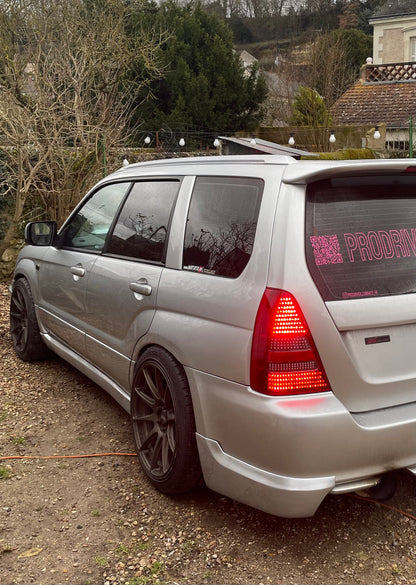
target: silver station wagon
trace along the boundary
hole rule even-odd
[[[102,180],[86,196],[58,231],[55,222],[32,222],[26,228],[26,245],[19,255],[11,288],[11,334],[17,355],[24,360],[42,360],[52,350],[95,381],[130,413],[135,443],[142,469],[154,487],[170,495],[190,490],[203,479],[209,488],[269,513],[289,517],[310,517],[327,495],[370,489],[390,492],[392,471],[405,468],[416,475],[416,167],[412,161],[299,161],[283,156],[232,156],[166,160],[127,166]]]

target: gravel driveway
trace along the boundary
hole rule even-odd
[[[23,584],[122,584],[126,585],[175,584],[257,585],[416,584],[416,527],[415,478],[403,472],[398,474],[398,490],[386,506],[348,496],[329,496],[312,519],[290,520],[269,516],[202,488],[185,496],[170,498],[151,490],[135,460],[128,415],[98,387],[58,358],[46,362],[30,364],[19,361],[13,354],[8,331],[8,294],[6,284],[0,284],[0,455],[23,458],[0,460],[0,585]]]

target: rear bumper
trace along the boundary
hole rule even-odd
[[[325,497],[333,488],[335,484],[335,477],[311,478],[296,478],[281,476],[262,470],[226,454],[217,442],[197,434],[197,441],[204,478],[208,487],[217,492],[255,508],[274,515],[286,517],[308,517],[313,515]]]
[[[187,368],[194,404],[198,445],[205,481],[211,489],[271,514],[287,517],[305,517],[313,515],[326,495],[360,490],[375,485],[383,474],[396,469],[407,469],[415,474],[416,466],[416,403],[353,416],[331,392],[305,396],[279,398],[261,395],[244,386]]]
[[[197,441],[204,478],[208,487],[213,490],[245,504],[273,515],[289,518],[304,518],[313,516],[325,497],[329,494],[339,495],[356,491],[364,490],[378,484],[382,477],[373,477],[336,485],[334,477],[304,478],[285,477],[262,470],[237,459],[225,453],[217,442],[197,434]],[[406,468],[411,473],[416,475],[416,466]]]

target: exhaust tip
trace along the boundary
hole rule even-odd
[[[397,481],[396,476],[394,472],[389,472],[391,473],[387,473],[381,477],[379,483],[365,490],[360,491],[356,493],[362,497],[367,498],[378,501],[384,501],[392,498],[395,493],[397,486]]]

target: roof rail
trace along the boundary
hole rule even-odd
[[[157,167],[200,165],[204,166],[208,165],[237,164],[275,164],[286,165],[298,162],[293,157],[285,155],[224,155],[222,156],[208,156],[181,158],[158,159],[144,162],[133,163],[119,169],[116,172],[127,174],[134,169],[144,169],[147,167],[154,169]]]

